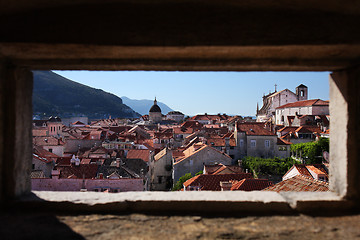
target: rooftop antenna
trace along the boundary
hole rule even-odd
[[[275,84],[275,92],[277,92],[277,84]]]

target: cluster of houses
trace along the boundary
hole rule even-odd
[[[313,141],[320,137],[329,137],[329,102],[318,99],[307,100],[307,87],[300,84],[295,94],[287,89],[264,96],[264,106],[257,113],[257,119],[221,114],[214,115],[206,114],[198,115],[185,119],[181,112],[175,111],[163,115],[156,99],[148,114],[136,119],[106,119],[89,122],[86,117],[63,119],[52,117],[46,120],[33,120],[33,157],[31,178],[33,190],[68,191],[91,191],[112,192],[135,191],[169,191],[184,174],[191,173],[194,177],[183,183],[183,191],[206,190],[216,191],[233,190],[245,191],[262,190],[284,191],[294,189],[288,186],[295,181],[301,192],[300,182],[308,187],[311,180],[313,188],[302,188],[312,191],[323,191],[327,186],[327,168],[323,166],[294,165],[280,183],[274,184],[266,179],[256,179],[252,174],[243,170],[238,161],[247,156],[267,158],[279,157],[283,158],[290,157],[290,144]]]

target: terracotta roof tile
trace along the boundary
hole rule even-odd
[[[264,191],[274,191],[278,192],[283,191],[294,191],[298,192],[303,191],[311,191],[315,192],[324,191],[329,191],[329,184],[326,182],[313,179],[313,178],[301,175],[298,175],[293,177],[286,180],[280,182],[263,190]]]
[[[207,140],[207,144],[210,146],[217,147],[225,147],[225,139],[223,138],[208,138]],[[236,146],[236,142],[234,138],[230,138],[229,141],[230,146]]]
[[[55,146],[64,145],[64,143],[63,141],[52,136],[41,136],[37,137],[33,137],[33,143],[34,145],[43,146]]]
[[[96,178],[97,171],[98,169],[98,165],[94,164],[81,164],[77,166],[73,165],[67,166],[56,166],[57,170],[60,170],[60,174],[59,178],[74,178],[81,179],[83,178],[88,179],[92,179]]]
[[[211,175],[218,174],[222,174],[226,171],[232,173],[244,173],[243,169],[239,166],[235,166],[233,165],[227,166],[223,164],[219,163],[221,164],[207,165],[205,165],[204,168],[204,174],[213,174]]]
[[[263,123],[256,123],[250,122],[252,123],[243,122],[245,123],[238,123],[237,127],[238,131],[245,132],[247,136],[248,135],[252,135],[271,136],[275,136],[275,134],[270,131],[266,129]]]
[[[277,108],[276,109],[290,108],[297,107],[316,106],[329,106],[329,101],[324,101],[320,99],[314,99],[310,100],[299,101],[291,103],[290,103],[280,106]]]
[[[232,191],[236,190],[245,191],[257,191],[262,190],[270,186],[272,186],[272,184],[269,180],[265,179],[252,179],[246,178],[248,179],[243,179],[239,181],[233,183],[232,187],[231,188]]]
[[[284,176],[285,176],[294,168],[296,168],[299,173],[304,176],[311,177],[312,179],[312,176],[308,169],[309,165],[310,166],[314,167],[318,169],[326,174],[327,174],[327,172],[325,168],[322,164],[315,164],[311,165],[301,164],[294,164],[288,171]]]
[[[149,160],[150,149],[132,149],[128,151],[126,158],[129,159],[141,159],[146,162],[150,161]]]
[[[200,190],[205,191],[203,190],[212,191],[221,191],[220,182],[237,180],[237,181],[241,180],[245,178],[252,178],[252,175],[249,173],[244,173],[240,174],[226,174],[212,175],[204,174],[196,176],[186,181],[183,185],[186,187],[192,186],[195,187],[199,187]]]
[[[277,145],[291,145],[292,143],[281,138],[277,138]]]

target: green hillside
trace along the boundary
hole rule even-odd
[[[109,114],[113,118],[131,118],[141,116],[122,102],[122,99],[110,93],[105,92],[102,90],[89,87],[70,80],[50,71],[33,71],[34,77],[33,102],[33,114],[40,117],[47,117],[51,115],[56,115],[61,117],[82,116],[87,116],[91,119],[95,119],[108,118]]]

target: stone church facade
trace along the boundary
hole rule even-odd
[[[161,108],[157,105],[157,101],[155,97],[154,104],[150,109],[149,112],[149,121],[152,123],[158,123],[162,121],[162,115]]]
[[[275,109],[283,105],[299,101],[307,100],[308,98],[308,87],[302,84],[295,88],[295,93],[288,89],[285,89],[280,91],[276,91],[276,88],[274,92],[273,92],[263,96],[263,105],[260,110],[257,108],[256,114],[257,122],[263,122],[270,121],[275,124]]]

